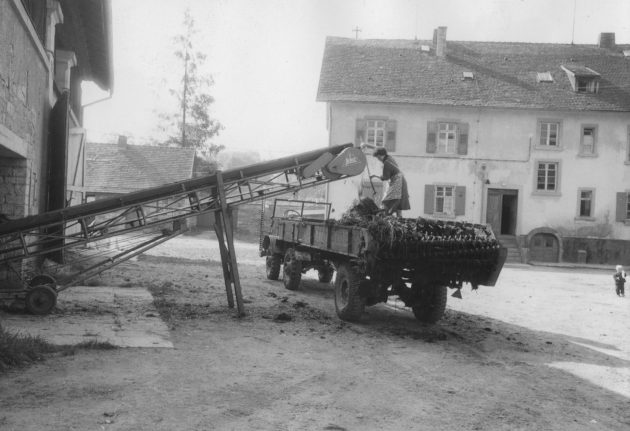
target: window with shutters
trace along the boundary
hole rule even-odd
[[[386,123],[384,120],[366,120],[366,143],[371,146],[376,147],[384,147],[385,143]]]
[[[578,190],[578,218],[587,219],[593,218],[594,193],[595,193],[594,189],[590,188],[582,188]]]
[[[539,133],[538,134],[539,137],[537,147],[545,149],[556,149],[560,147],[561,122],[557,121],[541,120],[538,124]]]
[[[622,192],[617,192],[616,197],[616,216],[615,220],[618,222],[623,222],[626,224],[630,224],[630,191],[626,191]]]
[[[355,133],[355,145],[366,144],[373,148],[384,147],[388,152],[392,152],[396,151],[396,121],[382,117],[376,118],[364,117],[356,120]]]
[[[436,216],[454,217],[453,216],[465,215],[465,207],[466,187],[449,184],[425,184],[424,213]]]
[[[437,153],[455,154],[456,148],[457,127],[457,123],[444,123],[440,122],[438,125],[438,134],[437,149]]]
[[[580,150],[579,155],[584,156],[592,156],[596,155],[597,130],[597,126],[591,125],[583,125],[581,129],[581,135]]]
[[[468,123],[464,123],[448,121],[430,121],[427,125],[427,131],[426,152],[431,154],[442,155],[466,155],[468,146]]]
[[[536,182],[535,191],[543,193],[554,193],[559,191],[559,162],[555,161],[541,161],[536,163]]]
[[[439,214],[450,215],[454,215],[455,202],[454,201],[454,186],[435,186],[435,213]]]

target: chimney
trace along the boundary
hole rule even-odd
[[[600,48],[610,49],[614,49],[615,47],[615,33],[600,33],[599,40],[599,44],[598,44]]]
[[[437,57],[444,57],[446,54],[446,35],[447,27],[441,26],[434,30],[433,39],[433,44],[435,51]]]
[[[127,136],[121,135],[119,135],[117,145],[118,143],[118,147],[122,148],[126,148],[127,146]]]

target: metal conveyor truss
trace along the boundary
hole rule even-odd
[[[230,286],[234,285],[240,314],[244,313],[241,298],[235,257],[230,209],[238,205],[268,198],[341,179],[361,173],[365,166],[365,156],[349,143],[303,153],[182,181],[27,217],[0,224],[0,265],[7,265],[22,280],[20,288],[4,289],[0,286],[0,300],[24,299],[29,310],[36,313],[54,306],[57,292],[78,284],[101,272],[142,253],[185,231],[185,219],[209,212],[215,212],[215,228],[220,246],[229,305],[234,306]],[[75,266],[75,273],[60,280],[42,273],[41,263],[44,260]],[[116,242],[117,247],[99,246]]]

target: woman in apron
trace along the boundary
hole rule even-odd
[[[378,148],[374,151],[373,156],[383,163],[383,171],[382,176],[372,175],[372,177],[380,178],[383,181],[389,181],[389,186],[385,195],[382,200],[383,205],[388,215],[395,214],[400,218],[402,215],[402,210],[409,210],[410,207],[407,183],[402,172],[393,158],[389,156],[385,148]]]

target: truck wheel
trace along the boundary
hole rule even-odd
[[[291,290],[298,290],[301,278],[302,266],[300,261],[295,258],[295,249],[289,248],[285,253],[283,269],[283,282],[286,289]]]
[[[412,306],[413,313],[416,319],[424,323],[434,323],[441,319],[445,311],[447,299],[447,286],[429,285],[418,286],[414,284],[411,289],[416,289],[418,301],[416,305]]]
[[[359,287],[361,279],[360,275],[356,273],[349,264],[345,263],[338,267],[335,283],[335,307],[337,314],[342,320],[353,321],[358,320],[361,316],[365,307],[365,299],[359,295]]]
[[[56,305],[57,293],[50,285],[45,285],[41,284],[33,287],[28,290],[25,300],[26,309],[31,313],[35,315],[47,315],[54,307]]]
[[[329,283],[332,279],[334,272],[334,267],[330,262],[326,261],[322,267],[318,268],[318,278],[320,282],[325,283]]]
[[[267,279],[272,280],[278,280],[279,278],[280,269],[282,262],[282,256],[278,254],[273,254],[266,257],[266,273]]]

